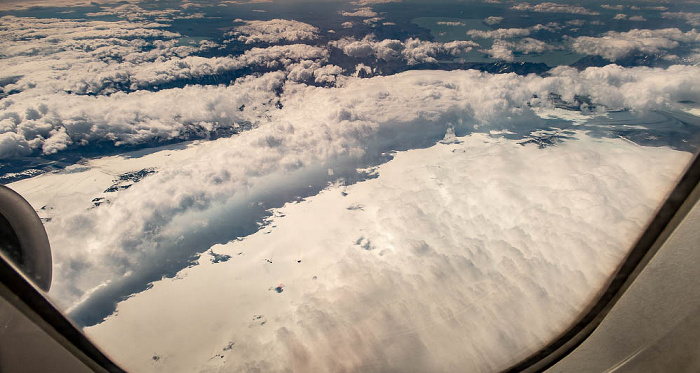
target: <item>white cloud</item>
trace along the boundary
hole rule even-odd
[[[277,43],[281,41],[288,41],[293,42],[316,39],[318,36],[319,29],[309,24],[292,20],[274,19],[267,21],[262,21],[254,20],[250,21],[236,20],[238,22],[243,22],[244,24],[236,27],[229,35],[236,36],[238,40],[247,44],[260,43]]]
[[[11,158],[29,155],[32,151],[30,145],[24,137],[14,132],[8,131],[9,132],[0,133],[0,158]],[[3,122],[9,122],[14,128],[15,124],[8,119],[4,119]]]
[[[341,13],[343,16],[350,17],[365,17],[369,18],[372,17],[376,17],[378,14],[369,7],[362,7],[356,9],[352,12],[348,12],[344,11]]]
[[[546,25],[538,24],[534,26],[526,28],[501,28],[487,31],[481,30],[471,30],[467,31],[467,35],[477,38],[490,38],[495,39],[518,38],[527,36],[534,32],[545,30],[552,31],[561,27],[558,24],[550,23]]]
[[[700,26],[700,13],[684,12],[666,12],[662,13],[662,18],[674,19],[678,19],[685,20],[689,25],[694,26]]]
[[[374,69],[371,67],[361,63],[355,66],[355,71],[353,75],[355,77],[363,78],[367,78],[373,76],[374,74]]]
[[[438,25],[451,26],[464,26],[466,25],[462,22],[458,21],[438,21],[437,23]]]
[[[486,18],[485,17],[484,21],[486,24],[493,25],[497,24],[503,21],[504,17],[496,16],[490,16]]]
[[[141,0],[9,0],[0,2],[0,11],[19,11],[37,7],[54,7],[58,8],[71,7],[82,7],[91,6],[97,4],[117,4],[126,2],[129,3],[139,3]]]
[[[628,17],[628,15],[621,13],[617,14],[612,18],[615,20],[621,20],[640,21],[647,21],[645,20],[647,19],[642,16],[632,16]]]
[[[620,11],[625,9],[627,7],[624,5],[619,4],[615,5],[603,4],[600,6],[605,9],[612,10],[616,10]]]
[[[57,93],[49,95],[27,96],[3,110],[4,115],[19,112],[17,119],[13,119],[16,133],[29,141],[32,148],[42,148],[48,154],[74,144],[83,145],[91,143],[108,141],[117,144],[138,144],[158,139],[165,140],[186,137],[188,131],[199,131],[210,132],[226,128],[235,128],[247,122],[255,122],[260,112],[269,109],[264,105],[272,105],[275,100],[274,92],[268,90],[285,79],[283,73],[271,73],[262,80],[251,81],[242,78],[237,86],[225,87],[203,87],[195,86],[156,92],[140,91],[129,94],[116,93],[110,96],[81,96]],[[37,113],[34,108],[41,105],[45,107],[45,114],[40,113],[32,115],[32,119],[21,111]],[[245,111],[236,109],[245,104]],[[221,118],[220,113],[227,113]]]
[[[577,5],[561,4],[549,2],[545,2],[534,5],[525,2],[514,5],[510,8],[514,10],[527,11],[546,13],[566,13],[570,14],[593,15],[599,15],[600,13]]]
[[[158,22],[170,22],[175,19],[193,19],[204,18],[204,13],[187,13],[182,10],[187,8],[177,9],[167,9],[147,10],[135,4],[123,4],[116,6],[103,6],[101,11],[85,14],[89,17],[96,17],[109,16],[113,15],[131,21],[144,21],[150,19],[152,19]]]
[[[355,185],[330,187],[318,195],[276,210],[272,225],[243,240],[211,247],[211,253],[230,255],[230,261],[213,264],[209,252],[201,256],[197,266],[182,271],[176,279],[159,281],[149,290],[120,304],[117,315],[85,331],[131,370],[193,371],[198,370],[330,371],[336,369],[355,371],[371,366],[381,371],[450,371],[456,367],[466,371],[503,370],[517,356],[533,350],[568,326],[617,264],[677,172],[691,155],[664,149],[639,147],[619,139],[594,139],[577,133],[576,140],[544,150],[480,134],[459,138],[463,143],[397,153],[392,161],[375,169],[378,177]],[[268,290],[282,283],[283,293]],[[161,359],[154,365],[153,354]]]
[[[400,59],[405,60],[407,64],[412,65],[423,63],[437,63],[436,57],[440,54],[446,54],[454,56],[462,52],[466,52],[479,45],[470,41],[456,41],[445,43],[423,41],[414,38],[410,38],[403,42],[398,40],[386,39],[378,41],[374,35],[368,35],[359,41],[353,38],[344,38],[331,44],[340,49],[347,55],[352,57],[361,58],[374,57],[380,60],[389,61]]]
[[[700,39],[700,34],[693,30],[685,33],[678,29],[674,28],[652,30],[642,29],[635,29],[625,32],[608,31],[600,37],[581,36],[571,39],[571,48],[578,53],[592,55],[599,55],[611,60],[616,60],[626,56],[633,52],[652,53],[660,53],[664,54],[668,51],[676,48],[682,43],[697,43]]]
[[[540,53],[554,49],[554,48],[545,42],[532,38],[524,38],[519,40],[516,46],[516,50],[521,52],[525,54]]]
[[[121,21],[115,22],[22,18],[8,16],[0,18],[0,23],[8,32],[8,36],[0,42],[0,54],[3,58],[0,62],[4,68],[0,72],[1,77],[20,77],[13,83],[3,88],[7,90],[21,91],[31,89],[54,91],[89,92],[98,93],[110,83],[102,81],[129,67],[163,58],[182,57],[219,46],[209,41],[202,41],[197,44],[179,45],[179,34],[163,30],[163,25],[158,23]]]
[[[494,40],[491,49],[480,50],[495,59],[509,61],[514,61],[514,56],[513,52],[516,51],[526,54],[531,54],[542,53],[554,49],[552,46],[542,41],[531,38],[524,38],[516,42],[512,42],[499,39]]]
[[[500,39],[505,38],[514,38],[526,36],[530,35],[530,29],[526,28],[498,28],[500,29],[486,31],[478,30],[471,30],[467,31],[467,35],[478,38],[496,38]]]
[[[302,83],[331,84],[335,84],[339,75],[344,71],[341,67],[334,65],[322,65],[319,61],[303,60],[298,63],[287,66],[287,78],[293,81]]]
[[[343,22],[341,25],[342,28],[352,28],[353,26],[353,22],[349,21],[345,21],[347,22]]]
[[[200,152],[206,159],[206,168],[197,157],[172,169],[163,170],[113,197],[110,206],[89,210],[72,200],[63,207],[56,206],[54,218],[47,228],[56,252],[56,272],[68,277],[56,278],[55,294],[64,304],[72,302],[81,294],[109,279],[118,277],[151,255],[165,255],[165,246],[179,245],[178,237],[191,229],[179,227],[171,238],[168,226],[226,203],[230,197],[246,206],[256,194],[245,194],[256,184],[276,181],[274,174],[299,171],[300,183],[310,185],[305,179],[317,164],[325,172],[329,164],[358,164],[390,150],[398,140],[405,144],[423,140],[434,131],[437,142],[446,132],[444,118],[461,118],[461,130],[511,129],[520,132],[542,125],[532,110],[555,107],[547,98],[554,94],[576,106],[577,97],[588,97],[594,105],[643,113],[649,110],[670,110],[680,100],[700,101],[700,71],[698,67],[676,66],[666,69],[638,68],[628,69],[612,65],[581,71],[566,67],[554,68],[548,77],[502,74],[494,75],[473,71],[422,71],[369,79],[345,78],[339,89],[319,88],[284,81],[285,75],[279,71],[257,78],[246,78],[229,87],[198,87],[97,97],[60,96],[47,103],[49,115],[61,116],[67,134],[80,133],[88,140],[118,136],[120,141],[131,142],[154,136],[172,136],[186,123],[208,126],[233,125],[247,121],[256,123],[256,130],[213,142]],[[37,196],[54,205],[62,203],[45,190]],[[283,83],[282,109],[272,108]],[[79,264],[86,270],[73,275],[68,267]],[[101,251],[85,256],[97,241]],[[13,149],[4,136],[2,149]],[[15,138],[18,149],[27,141]],[[59,132],[51,145],[61,144]],[[186,250],[190,241],[183,241],[181,249]],[[149,231],[153,226],[164,227],[156,231]],[[82,196],[88,204],[92,196]],[[103,191],[109,184],[95,188]]]
[[[373,5],[378,4],[395,3],[403,1],[401,0],[357,0],[352,2],[351,3],[351,4],[360,6]]]
[[[6,132],[11,131],[14,135],[5,135],[2,157],[26,156],[28,150],[51,154],[61,151],[70,146],[81,146],[105,141],[116,144],[137,144],[186,138],[190,135],[206,136],[211,132],[234,128],[243,121],[255,121],[255,114],[229,113],[226,120],[207,114],[200,117],[177,114],[173,117],[168,111],[155,111],[146,114],[138,102],[153,100],[155,106],[167,108],[169,99],[174,103],[196,93],[198,88],[188,88],[183,91],[163,91],[153,95],[147,92],[136,92],[130,96],[118,92],[124,89],[135,91],[180,80],[185,81],[218,76],[246,68],[269,70],[281,69],[304,60],[313,60],[312,67],[320,70],[316,79],[318,84],[332,84],[335,80],[334,67],[322,68],[329,55],[326,48],[300,44],[253,48],[237,56],[204,58],[190,54],[219,46],[206,40],[186,47],[179,44],[178,35],[164,30],[159,23],[118,21],[114,22],[6,17],[0,20],[11,36],[0,41],[1,66],[0,77],[11,82],[2,87],[3,92],[13,92],[11,98],[4,101],[0,114]],[[267,97],[252,95],[249,99],[259,99],[258,103],[245,103],[248,113],[261,109],[258,104],[271,102],[274,94],[267,91]],[[127,105],[134,109],[124,111],[119,105]],[[101,108],[96,111],[80,107]],[[112,94],[108,99],[98,96]],[[16,146],[9,146],[10,139]],[[87,94],[99,97],[79,96]]]
[[[129,79],[133,89],[142,88],[165,83],[173,80],[199,78],[205,76],[214,76],[248,67],[264,67],[270,69],[284,67],[295,61],[307,59],[327,59],[327,51],[323,48],[301,44],[294,44],[290,45],[281,45],[264,48],[253,48],[236,57],[217,57],[207,58],[195,56],[189,56],[181,58],[173,58],[162,61],[138,66],[129,71]]]
[[[314,72],[314,82],[318,84],[332,84],[336,82],[339,76],[343,73],[343,69],[339,66],[333,65],[328,64],[315,69]]]
[[[371,17],[373,18],[368,18],[363,20],[362,22],[367,25],[373,25],[384,19],[383,17]]]
[[[491,58],[508,61],[514,61],[514,55],[512,50],[514,49],[515,45],[514,43],[498,39],[493,41],[492,48],[482,50],[482,52],[487,53]]]
[[[13,121],[16,133],[26,138],[30,147],[34,149],[41,149],[48,154],[61,150],[69,145],[80,145],[107,140],[116,144],[136,144],[187,137],[187,132],[197,128],[201,131],[210,132],[237,126],[242,121],[252,122],[259,113],[254,110],[267,110],[259,104],[270,103],[274,98],[274,92],[262,92],[264,96],[242,91],[242,100],[236,107],[245,104],[248,109],[244,112],[229,112],[225,119],[218,118],[216,113],[208,113],[204,109],[196,115],[184,115],[179,109],[170,106],[192,107],[188,100],[197,101],[196,95],[204,97],[209,94],[228,95],[227,90],[222,88],[188,87],[182,90],[165,90],[153,93],[138,91],[127,95],[116,93],[109,97],[76,96],[53,90],[45,84],[42,89],[33,89],[17,94],[14,101],[8,101],[0,115]],[[312,68],[320,69],[328,54],[326,49],[302,44],[264,48],[254,48],[237,57],[222,57],[206,58],[194,56],[172,58],[166,60],[107,71],[93,77],[94,81],[85,85],[86,89],[98,89],[108,83],[129,83],[132,89],[137,89],[181,79],[194,79],[206,76],[213,76],[247,67],[263,67],[271,69],[279,69],[298,61],[313,59]],[[317,83],[331,83],[336,80],[331,77],[334,67],[328,67],[315,74]],[[147,112],[146,103],[165,109]],[[272,75],[276,79],[284,78],[284,74]],[[83,79],[81,74],[71,79]],[[235,97],[229,97],[230,102],[236,102]],[[35,110],[39,106],[43,107],[42,112]],[[61,83],[73,85],[70,80]],[[14,153],[2,152],[7,156]],[[187,111],[192,114],[197,111]]]

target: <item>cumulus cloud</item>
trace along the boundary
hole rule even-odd
[[[490,38],[495,39],[518,38],[528,36],[533,32],[545,30],[551,31],[561,26],[551,23],[547,25],[538,24],[534,26],[526,28],[501,28],[487,31],[481,30],[471,30],[467,31],[467,35],[477,38],[482,38],[486,39]]]
[[[367,18],[361,21],[365,24],[370,26],[375,24],[384,19],[383,17],[374,17],[370,18]]]
[[[491,48],[482,50],[482,52],[486,53],[493,58],[501,60],[510,61],[514,61],[514,51],[520,52],[523,54],[533,54],[542,53],[554,49],[551,45],[539,40],[531,38],[524,38],[516,42],[512,42],[499,39],[494,40]]]
[[[360,6],[373,5],[378,4],[395,3],[403,1],[401,0],[357,0],[352,2],[351,3],[351,4]]]
[[[159,39],[173,39],[181,36],[180,34],[164,30],[167,25],[153,22],[136,22],[120,21],[114,22],[31,18],[27,17],[3,16],[0,20],[3,29],[7,31],[7,38],[2,40],[3,45],[2,56],[7,57],[22,55],[32,56],[38,54],[44,54],[71,48],[94,50],[114,42],[119,43],[123,40],[152,38]],[[134,53],[134,49],[120,51],[120,55]]]
[[[516,44],[502,40],[495,40],[492,45],[490,49],[485,49],[481,51],[486,53],[493,58],[496,59],[508,61],[513,61],[514,58],[513,50]]]
[[[466,25],[462,22],[458,21],[438,21],[437,23],[438,25],[451,26],[464,26]]]
[[[327,51],[323,48],[301,44],[293,44],[291,45],[279,45],[266,48],[253,48],[236,57],[215,57],[207,58],[196,56],[189,56],[181,58],[172,58],[168,60],[138,66],[128,71],[129,79],[132,89],[137,89],[181,79],[194,79],[206,76],[216,76],[232,71],[250,67],[273,69],[284,67],[295,61],[310,59],[326,60]]]
[[[230,113],[224,118],[206,114],[199,118],[177,114],[174,118],[166,111],[144,114],[137,101],[149,102],[152,98],[157,107],[167,108],[170,104],[187,106],[178,97],[184,100],[200,88],[188,88],[180,93],[163,91],[153,95],[148,92],[136,92],[132,95],[116,94],[122,91],[136,91],[177,81],[196,81],[208,77],[218,79],[241,69],[265,72],[285,68],[300,61],[311,60],[312,69],[320,69],[312,81],[318,84],[334,84],[338,67],[324,67],[328,57],[328,49],[303,44],[279,45],[266,48],[252,48],[237,56],[215,57],[199,57],[191,54],[218,47],[214,42],[202,41],[193,45],[179,45],[178,34],[166,31],[160,23],[119,21],[114,22],[6,17],[0,19],[9,36],[0,42],[3,68],[0,77],[9,83],[3,85],[2,90],[11,93],[12,99],[5,100],[0,111],[0,119],[6,124],[4,132],[14,132],[5,136],[1,156],[5,158],[27,155],[27,151],[51,154],[73,147],[104,142],[133,145],[186,138],[191,135],[200,137],[223,130],[230,131],[244,122],[252,122],[256,114]],[[249,99],[259,99],[258,103],[242,102],[237,106],[246,105],[246,112],[253,113],[262,102],[273,106],[273,92],[268,92],[266,97],[251,95]],[[129,114],[141,119],[135,120],[114,114],[122,111],[121,104],[134,108]],[[85,110],[80,107],[100,107],[102,111]],[[228,83],[239,75],[235,74],[222,83]]]
[[[249,21],[235,20],[244,24],[236,27],[229,35],[235,36],[237,40],[241,41],[247,44],[262,43],[277,43],[281,41],[293,42],[316,39],[318,36],[319,29],[309,24],[293,20],[277,19],[266,21],[261,21],[255,20]]]
[[[334,65],[324,65],[318,61],[308,60],[304,60],[302,61],[291,65],[286,68],[287,72],[287,78],[296,82],[321,84],[322,85],[328,85],[335,84],[339,75],[344,71],[341,67]]]
[[[405,60],[407,64],[412,65],[423,63],[437,63],[437,55],[444,54],[454,56],[462,52],[466,52],[479,45],[470,41],[456,41],[445,43],[422,41],[418,39],[412,38],[402,41],[391,39],[377,40],[374,35],[366,35],[361,41],[351,37],[342,39],[331,44],[339,49],[349,56],[359,58],[364,58],[373,57],[380,60],[389,61],[401,59]]]
[[[700,13],[684,12],[666,12],[662,13],[662,18],[674,19],[678,19],[686,21],[689,25],[694,26],[700,26]]]
[[[0,133],[0,158],[11,158],[29,155],[32,151],[31,147],[25,138],[19,134],[11,131]],[[8,119],[2,121],[8,121],[10,126],[15,127],[15,123]]]
[[[188,87],[182,90],[167,90],[156,92],[137,91],[131,94],[114,94],[108,97],[77,96],[63,92],[31,91],[19,93],[16,101],[10,101],[3,109],[0,116],[12,121],[16,133],[26,138],[31,149],[41,149],[47,154],[62,150],[69,144],[83,145],[107,140],[117,145],[147,143],[154,140],[163,141],[187,137],[189,132],[196,131],[200,135],[238,126],[243,122],[254,122],[259,110],[267,110],[262,104],[272,105],[275,92],[261,91],[262,96],[253,93],[253,89],[241,96],[242,100],[233,109],[245,105],[247,109],[243,112],[226,110],[226,117],[220,117],[216,112],[190,111],[185,115],[171,105],[192,108],[188,101],[199,101],[194,97],[201,95],[200,100],[210,94],[223,97],[234,92],[226,88]],[[311,74],[317,83],[334,83],[337,67],[322,67],[321,61],[327,57],[326,49],[305,45],[290,45],[265,48],[254,48],[237,57],[222,57],[206,58],[194,56],[170,59],[155,63],[134,66],[129,69],[121,69],[111,75],[107,74],[101,75],[90,86],[104,85],[108,82],[129,84],[133,90],[179,79],[192,79],[223,74],[227,72],[247,67],[274,69],[286,67],[297,61],[313,59]],[[165,110],[147,112],[146,103]],[[279,79],[284,79],[284,75],[273,74],[269,76],[278,82],[273,85],[279,85]],[[244,84],[238,86],[242,93],[246,89]],[[230,103],[238,101],[233,97],[229,97]],[[66,146],[56,147],[57,141]],[[15,154],[6,151],[4,155]]]
[[[170,22],[175,19],[191,19],[204,18],[204,13],[187,13],[183,9],[153,9],[147,10],[135,4],[123,4],[118,6],[103,6],[100,12],[87,13],[86,16],[91,17],[116,16],[131,21],[142,21],[151,19],[158,22]]]
[[[545,2],[533,5],[525,2],[514,5],[510,8],[514,10],[547,13],[565,13],[570,14],[593,15],[598,15],[601,13],[590,10],[581,6],[565,4],[561,4],[550,2]]]
[[[121,71],[130,67],[164,58],[181,57],[218,47],[216,43],[205,40],[195,44],[181,45],[178,40],[179,34],[164,30],[164,25],[159,23],[118,21],[114,22],[24,18],[5,16],[0,19],[0,24],[7,32],[7,37],[0,41],[3,70],[0,74],[4,79],[15,76],[20,78],[2,88],[6,91],[24,91],[28,89],[48,91],[65,91],[81,93],[100,93],[100,90],[108,88],[109,82],[102,82],[103,79],[109,80],[110,75],[122,75]]]
[[[540,53],[554,49],[552,46],[543,41],[532,38],[524,38],[520,39],[516,45],[515,49],[525,54]]]
[[[504,17],[496,16],[490,16],[486,18],[485,17],[484,21],[486,24],[493,25],[497,24],[503,21]]]
[[[163,141],[170,139],[186,138],[188,134],[198,132],[202,135],[228,128],[234,130],[238,127],[255,121],[260,111],[265,111],[276,102],[275,94],[271,89],[280,84],[285,77],[280,72],[266,76],[264,84],[243,79],[230,87],[205,87],[195,86],[156,92],[140,91],[129,94],[114,94],[110,96],[81,96],[59,93],[47,96],[26,97],[19,103],[13,104],[4,110],[2,116],[9,116],[15,127],[14,132],[33,148],[39,148],[49,154],[61,150],[70,145],[83,145],[108,141],[116,145],[145,143],[156,140]],[[25,112],[12,117],[12,113],[23,108]],[[45,107],[43,114],[33,108]],[[242,105],[246,109],[238,110]]]
[[[616,10],[620,11],[625,9],[626,7],[625,5],[617,4],[618,5],[602,4],[601,7],[605,9],[612,10]]]
[[[664,6],[647,6],[643,8],[649,10],[661,11],[665,11],[669,9],[668,8]]]
[[[700,35],[694,30],[683,32],[676,28],[651,30],[645,29],[636,29],[626,32],[609,31],[605,33],[600,37],[596,37],[582,36],[570,39],[572,49],[578,53],[592,55],[599,55],[613,61],[626,56],[633,52],[650,53],[665,53],[678,47],[682,43],[697,43],[700,39]]]
[[[498,28],[500,29],[486,31],[480,30],[469,30],[467,33],[468,36],[479,38],[514,38],[526,36],[530,35],[530,29],[526,28]]]
[[[374,69],[371,67],[361,63],[355,66],[355,71],[353,75],[355,77],[363,78],[367,78],[373,76],[374,74]]]
[[[352,12],[343,11],[341,14],[344,16],[349,17],[365,17],[369,18],[372,17],[376,17],[378,14],[369,7],[362,7],[357,9],[356,9]]]
[[[10,0],[6,1],[0,2],[0,11],[19,11],[37,7],[55,7],[59,8],[72,7],[83,7],[92,6],[96,4],[117,4],[126,2],[129,3],[139,3],[139,0]]]
[[[642,16],[636,15],[638,16],[629,16],[628,18],[628,15],[621,13],[617,14],[612,18],[615,20],[620,20],[639,21],[647,21],[645,20],[647,19]]]

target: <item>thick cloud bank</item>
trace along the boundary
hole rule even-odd
[[[225,242],[239,235],[247,235],[267,208],[281,206],[287,197],[313,194],[327,182],[342,179],[355,180],[364,177],[354,169],[382,163],[389,151],[433,145],[450,131],[458,134],[506,130],[521,138],[549,125],[535,113],[553,109],[562,103],[604,113],[606,108],[631,110],[641,116],[650,110],[674,110],[677,101],[694,101],[700,99],[700,75],[697,67],[678,66],[667,69],[636,68],[628,69],[611,65],[603,68],[590,68],[580,72],[571,68],[554,69],[549,77],[488,74],[475,71],[433,72],[409,72],[393,76],[368,79],[344,78],[340,88],[322,88],[287,82],[280,100],[284,108],[265,111],[254,131],[200,145],[188,161],[165,167],[126,190],[106,195],[111,203],[89,209],[91,201],[112,185],[111,176],[102,184],[95,184],[84,196],[77,192],[62,198],[49,191],[62,189],[51,182],[73,177],[60,174],[26,180],[27,185],[40,185],[37,204],[50,206],[47,228],[56,252],[56,272],[61,274],[52,290],[65,307],[91,292],[117,294],[138,286],[128,281],[152,281],[178,261],[160,262],[167,257],[179,257],[181,261],[215,243]],[[107,105],[119,100],[133,100],[113,106],[123,108],[123,113],[113,113],[108,117],[130,116],[148,123],[161,123],[152,119],[144,119],[143,105],[158,107],[151,100],[166,102],[198,102],[177,108],[165,105],[163,115],[174,122],[162,127],[165,132],[179,120],[207,115],[228,118],[246,114],[247,106],[273,97],[268,94],[281,84],[282,73],[271,73],[257,78],[248,78],[230,87],[190,88],[103,97]],[[94,115],[104,115],[99,98],[93,98]],[[99,309],[88,297],[82,308]],[[187,221],[218,221],[199,227]],[[234,210],[244,207],[248,215],[235,215]],[[137,163],[136,170],[154,165]],[[229,219],[236,228],[224,229]],[[246,106],[241,113],[235,108],[239,103]],[[325,170],[336,167],[330,176]],[[96,295],[93,302],[102,302]]]
[[[277,210],[267,226],[247,239],[213,247],[199,259],[199,266],[181,271],[176,278],[157,282],[153,288],[120,304],[115,315],[86,331],[128,368],[141,371],[395,371],[495,371],[504,369],[564,329],[615,266],[689,155],[661,148],[643,148],[619,139],[596,140],[577,133],[574,140],[544,150],[479,133],[458,139],[448,136],[444,144],[397,154],[392,161],[374,170],[379,177],[347,187],[338,184],[313,197]],[[132,343],[134,338],[153,348],[146,350]]]

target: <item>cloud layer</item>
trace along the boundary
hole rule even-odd
[[[527,2],[523,2],[515,5],[510,8],[514,10],[547,13],[562,13],[586,15],[598,15],[601,13],[590,10],[581,6],[576,5],[562,4],[550,2],[544,2],[533,5]]]
[[[654,30],[636,29],[626,32],[609,31],[600,37],[596,37],[582,36],[571,39],[572,49],[578,53],[590,55],[599,55],[613,61],[621,58],[635,52],[651,54],[663,53],[676,48],[682,43],[689,44],[694,44],[700,42],[700,35],[694,30],[683,32],[676,28],[668,28]]]
[[[353,37],[344,38],[336,42],[332,42],[332,45],[341,50],[348,56],[358,58],[374,58],[378,60],[390,61],[403,60],[409,65],[413,65],[425,63],[436,63],[438,55],[449,55],[454,56],[460,53],[467,52],[479,44],[469,41],[456,41],[445,43],[423,41],[415,38],[410,38],[404,41],[389,39],[379,40],[371,33],[359,41]]]
[[[243,118],[255,121],[255,130],[211,143],[200,151],[202,157],[163,170],[115,196],[110,196],[112,204],[88,210],[63,210],[57,207],[51,224],[46,225],[56,251],[57,273],[64,273],[66,277],[55,282],[54,295],[66,305],[112,278],[119,278],[131,270],[147,277],[164,269],[151,263],[167,253],[166,248],[181,247],[186,257],[203,248],[187,240],[190,228],[179,226],[193,214],[206,216],[223,206],[246,206],[256,198],[271,199],[244,191],[270,188],[261,186],[298,175],[301,185],[324,185],[330,177],[324,172],[331,165],[344,165],[331,178],[357,178],[354,167],[380,162],[383,153],[402,147],[422,146],[443,138],[448,128],[447,118],[454,118],[457,133],[476,131],[507,130],[524,136],[545,123],[535,115],[535,110],[549,110],[560,104],[553,97],[572,106],[632,110],[640,114],[650,110],[673,110],[678,101],[694,101],[700,99],[700,75],[697,67],[678,66],[667,69],[636,68],[627,69],[612,65],[602,68],[590,68],[580,72],[571,68],[554,69],[548,77],[480,73],[475,71],[435,72],[423,71],[369,79],[343,78],[339,88],[331,89],[284,81],[284,73],[274,73],[243,79],[229,87],[198,87],[103,97],[85,97],[91,102],[70,102],[67,107],[91,119],[70,123],[95,138],[115,132],[109,124],[125,126],[125,142],[162,131],[161,137],[178,131],[183,122],[199,123],[207,130],[205,120],[222,123],[235,123]],[[274,107],[275,93],[284,84],[280,110]],[[270,196],[303,195],[303,191],[293,189]],[[209,235],[215,242],[228,236],[225,231]],[[26,182],[51,184],[41,177]],[[94,245],[104,248],[85,256]],[[88,204],[95,194],[80,197]],[[75,235],[85,238],[76,245]],[[98,191],[109,187],[110,183],[97,187]],[[52,146],[61,146],[60,136]],[[296,184],[287,182],[285,187],[294,188]],[[82,268],[78,273],[68,268]]]
[[[318,35],[318,28],[305,23],[292,20],[274,19],[267,21],[258,21],[254,20],[248,21],[239,20],[236,22],[242,22],[244,25],[236,26],[230,34],[238,40],[247,44],[266,43],[278,43],[281,41],[294,42],[317,39]]]
[[[185,1],[179,9],[154,10],[134,4],[100,5],[80,20],[0,17],[0,158],[15,162],[58,159],[100,150],[100,155],[12,185],[32,202],[45,222],[53,246],[56,278],[50,295],[111,354],[135,370],[312,371],[420,371],[501,370],[563,330],[607,278],[690,156],[696,126],[679,112],[700,101],[700,67],[679,65],[663,68],[609,66],[582,68],[559,66],[541,74],[495,74],[465,69],[474,49],[500,61],[483,65],[492,72],[516,69],[521,55],[565,50],[617,60],[640,52],[678,61],[700,41],[696,31],[640,29],[581,35],[573,31],[598,21],[575,20],[560,24],[512,23],[499,15],[483,19],[490,29],[466,31],[467,20],[437,21],[442,30],[460,30],[456,41],[432,41],[399,31],[402,21],[391,16],[392,0],[357,0],[354,8],[333,8],[330,18],[315,25],[275,17],[273,7],[265,8],[271,20],[222,21],[218,39],[189,38],[174,31],[207,15],[187,11],[204,5]],[[579,6],[547,3],[506,5],[516,11],[597,16],[598,12]],[[118,146],[129,146],[129,153],[104,156]],[[425,68],[381,77],[383,67],[395,71]],[[228,1],[218,5],[238,7],[240,1]],[[449,65],[455,71],[432,71]]]
[[[502,370],[565,328],[615,265],[677,172],[690,155],[664,149],[639,147],[619,139],[597,140],[578,134],[575,140],[544,150],[479,133],[425,149],[398,153],[392,161],[374,170],[378,178],[349,186],[335,185],[318,195],[276,210],[268,226],[242,240],[214,246],[199,258],[199,266],[181,271],[175,279],[156,282],[153,288],[120,304],[116,315],[86,331],[132,370],[159,371],[223,370],[308,371],[405,371]],[[146,350],[130,342],[134,337],[153,348]],[[213,264],[216,256],[227,256],[229,261]]]

